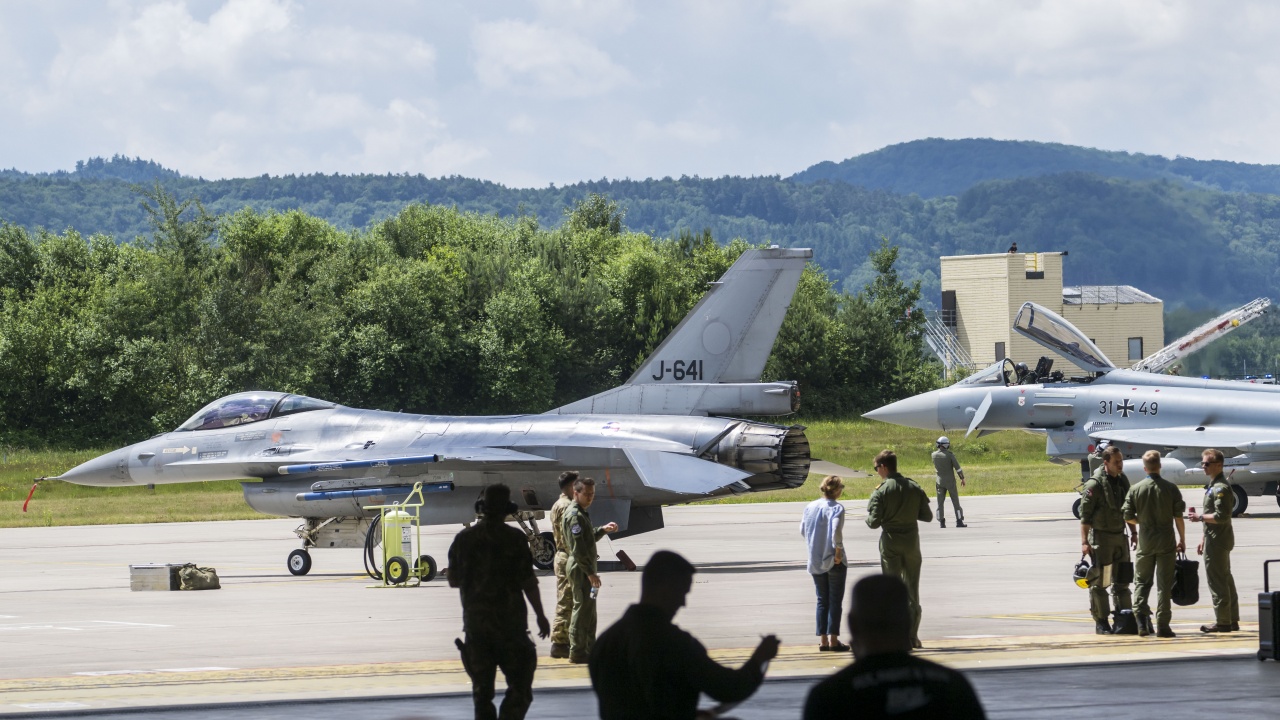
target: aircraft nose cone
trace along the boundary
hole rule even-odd
[[[938,397],[936,392],[929,392],[892,403],[866,413],[862,417],[894,424],[923,429],[941,429],[938,413]]]
[[[57,479],[77,484],[96,486],[115,486],[127,483],[130,480],[127,469],[128,447],[98,457],[81,464],[60,475]]]

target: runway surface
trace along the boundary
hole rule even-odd
[[[429,703],[387,709],[386,717],[429,705],[428,717],[451,717],[449,707],[468,712],[467,683],[451,641],[461,633],[457,593],[440,580],[412,589],[370,589],[357,550],[317,550],[312,575],[293,578],[284,567],[296,520],[0,530],[0,714],[56,713],[203,704],[341,699],[437,694]],[[1174,609],[1175,640],[1093,636],[1086,594],[1069,581],[1078,553],[1078,522],[1068,513],[1073,494],[963,498],[969,529],[923,527],[922,628],[925,656],[961,669],[1017,668],[1017,683],[1000,681],[1010,673],[975,673],[974,680],[991,708],[1008,707],[1031,688],[1047,702],[1058,692],[1120,677],[1120,667],[1162,703],[1191,689],[1229,667],[1241,668],[1230,694],[1215,697],[1248,716],[1251,700],[1280,685],[1274,663],[1256,662],[1256,597],[1262,586],[1261,560],[1280,555],[1275,542],[1279,514],[1268,498],[1252,498],[1253,513],[1238,520],[1234,565],[1243,611],[1242,633],[1203,637],[1195,628],[1213,618],[1206,586],[1199,606]],[[604,557],[621,548],[640,564],[657,549],[677,549],[700,568],[687,606],[676,619],[726,663],[741,662],[763,632],[780,635],[784,650],[769,670],[771,679],[812,678],[830,673],[846,661],[817,651],[812,631],[813,599],[798,528],[801,504],[669,507],[666,529],[600,546]],[[130,592],[129,564],[193,562],[218,568],[224,589],[210,592]],[[846,540],[853,579],[877,571],[876,534],[862,524],[866,501],[850,501]],[[638,573],[609,573],[599,598],[602,629],[638,597]],[[796,715],[807,682],[773,682],[736,715],[750,718],[752,703]],[[549,645],[540,641],[539,690],[584,687],[585,669],[545,657]],[[456,527],[423,529],[425,551],[442,559]],[[555,584],[549,575],[540,582],[545,604],[550,608]],[[590,701],[580,692],[562,692],[566,703]],[[1189,545],[1199,540],[1200,527],[1189,524]],[[1036,669],[1043,666],[1081,663],[1092,667]],[[1187,501],[1198,501],[1200,491],[1186,490]],[[1204,686],[1205,703],[1215,696]]]

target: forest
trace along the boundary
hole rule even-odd
[[[80,447],[129,442],[174,428],[209,400],[244,389],[269,389],[306,394],[353,406],[438,414],[499,414],[543,411],[621,384],[746,247],[742,240],[720,244],[708,232],[660,238],[626,229],[618,204],[590,194],[553,226],[543,227],[533,215],[505,218],[416,203],[365,229],[344,229],[305,212],[250,209],[216,216],[195,199],[178,200],[158,184],[140,195],[151,231],[122,243],[107,234],[53,233],[4,223],[0,230],[0,444],[22,446]],[[883,241],[872,254],[877,274],[856,294],[842,293],[815,264],[808,265],[765,372],[766,378],[799,380],[806,417],[846,416],[934,386],[940,368],[923,360],[919,284],[904,282],[896,273],[897,249]]]

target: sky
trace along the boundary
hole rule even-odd
[[[1033,140],[1143,153],[1280,164],[1280,3],[1237,0],[679,0],[387,0],[359,3],[342,0],[0,0],[0,167],[36,172],[72,169],[77,160],[117,154],[151,159],[187,175],[215,178],[312,173],[402,173],[483,178],[519,188],[594,179],[789,175],[820,161],[841,160],[893,144],[929,137]]]

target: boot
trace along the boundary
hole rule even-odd
[[[1240,630],[1240,626],[1238,622],[1233,622],[1230,627],[1230,628],[1232,632],[1236,632]]]
[[[1108,635],[1113,633],[1112,628],[1106,620],[1095,620],[1095,634],[1100,635]]]
[[[1139,632],[1137,622],[1132,610],[1127,609],[1114,612],[1114,621],[1112,634],[1119,635],[1135,635]]]
[[[1161,624],[1156,631],[1156,636],[1162,638],[1172,638],[1177,636],[1171,629],[1168,624]]]
[[[563,659],[569,657],[570,646],[568,644],[558,643],[553,643],[550,652],[550,657],[553,658]]]
[[[963,528],[967,527],[966,522],[965,524],[963,520],[958,520],[956,523],[955,527],[959,528]]]
[[[1150,636],[1154,631],[1149,615],[1136,615],[1137,625],[1137,634],[1142,637]]]
[[[1231,625],[1229,624],[1221,624],[1216,623],[1209,625],[1204,625],[1199,628],[1202,633],[1223,633],[1232,632]]]
[[[945,519],[941,518],[939,520],[941,529],[946,527],[946,523]]]

